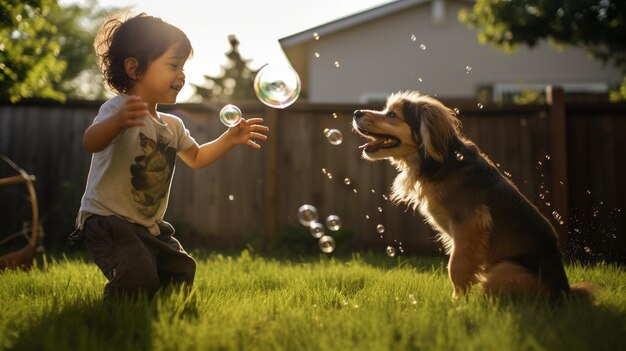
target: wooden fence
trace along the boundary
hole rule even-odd
[[[313,105],[299,102],[284,110],[269,109],[258,103],[239,103],[246,117],[262,115],[272,130],[259,151],[240,145],[213,165],[201,170],[192,170],[178,162],[166,218],[175,223],[180,236],[191,245],[201,245],[212,248],[241,247],[247,243],[282,242],[287,246],[300,244],[314,246],[315,242],[298,223],[297,210],[303,203],[317,206],[321,220],[334,213],[341,218],[344,230],[337,234],[338,248],[383,250],[389,244],[408,253],[432,253],[441,249],[419,215],[404,206],[396,206],[384,199],[397,172],[386,162],[369,162],[362,159],[358,147],[363,140],[351,132],[352,111],[365,106],[345,105]],[[603,259],[624,261],[626,256],[625,216],[626,188],[623,181],[626,177],[626,106],[621,104],[604,105],[564,103],[562,92],[557,90],[550,105],[477,107],[475,103],[443,101],[459,111],[465,134],[477,143],[519,187],[555,224],[568,255],[581,259]],[[0,104],[0,151],[37,178],[36,182],[47,240],[51,243],[61,241],[71,229],[86,179],[90,157],[81,147],[82,134],[97,112],[99,102],[72,102],[64,105],[31,102],[16,105]],[[181,117],[198,143],[210,142],[226,130],[217,117],[219,107],[197,104],[179,104],[162,108]],[[3,223],[20,216],[21,209],[13,205],[13,195],[0,192]],[[343,142],[338,145],[329,144],[323,133],[324,128],[338,128],[343,134]],[[384,234],[376,232],[377,224],[385,226]]]

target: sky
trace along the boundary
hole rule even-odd
[[[187,83],[204,84],[204,75],[219,75],[222,67],[227,61],[225,54],[229,49],[228,35],[235,34],[240,42],[240,52],[243,58],[252,60],[249,65],[255,70],[268,63],[279,63],[284,64],[288,62],[277,40],[319,25],[388,3],[394,0],[321,0],[307,1],[285,0],[217,0],[209,1],[187,0],[98,0],[98,7],[131,7],[135,13],[145,12],[150,15],[156,16],[178,27],[186,33],[190,40],[194,49],[194,55],[185,65]],[[194,92],[194,88],[187,84],[179,94],[178,102],[189,101]],[[81,3],[85,4],[84,0],[61,0],[60,4]]]

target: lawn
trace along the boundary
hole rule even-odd
[[[189,295],[176,290],[161,294],[154,299],[102,301],[104,278],[93,263],[79,257],[45,256],[39,260],[36,268],[28,272],[8,271],[0,273],[0,350],[386,350],[623,350],[626,346],[626,271],[618,266],[603,264],[586,267],[571,265],[566,268],[571,281],[592,281],[601,287],[601,293],[594,305],[570,301],[554,307],[540,301],[507,302],[485,298],[476,287],[467,299],[455,302],[450,299],[451,287],[445,271],[445,262],[437,258],[405,257],[390,258],[371,254],[354,255],[346,258],[319,256],[289,260],[259,256],[245,251],[231,255],[221,254],[197,255],[198,267],[194,289]]]

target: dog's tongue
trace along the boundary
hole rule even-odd
[[[363,149],[369,147],[375,146],[381,144],[385,142],[385,139],[384,139],[380,138],[382,139],[377,139],[368,143],[364,144],[360,146],[359,145],[359,149]]]

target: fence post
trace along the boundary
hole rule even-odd
[[[553,207],[558,213],[564,225],[557,225],[556,229],[560,244],[562,248],[567,248],[569,237],[568,229],[569,221],[569,196],[567,154],[567,128],[565,98],[564,90],[560,87],[556,86],[546,86],[546,98],[547,102],[550,106],[550,136],[551,170],[552,175],[551,180],[552,202]]]
[[[265,236],[268,238],[276,234],[277,230],[277,205],[278,201],[277,194],[277,160],[279,147],[278,142],[279,129],[278,124],[278,111],[273,108],[266,108],[264,113],[266,125],[270,128],[269,138],[269,142],[264,144],[267,149],[267,156],[264,173],[265,184],[264,189],[264,211],[265,215],[264,222],[264,226]]]

